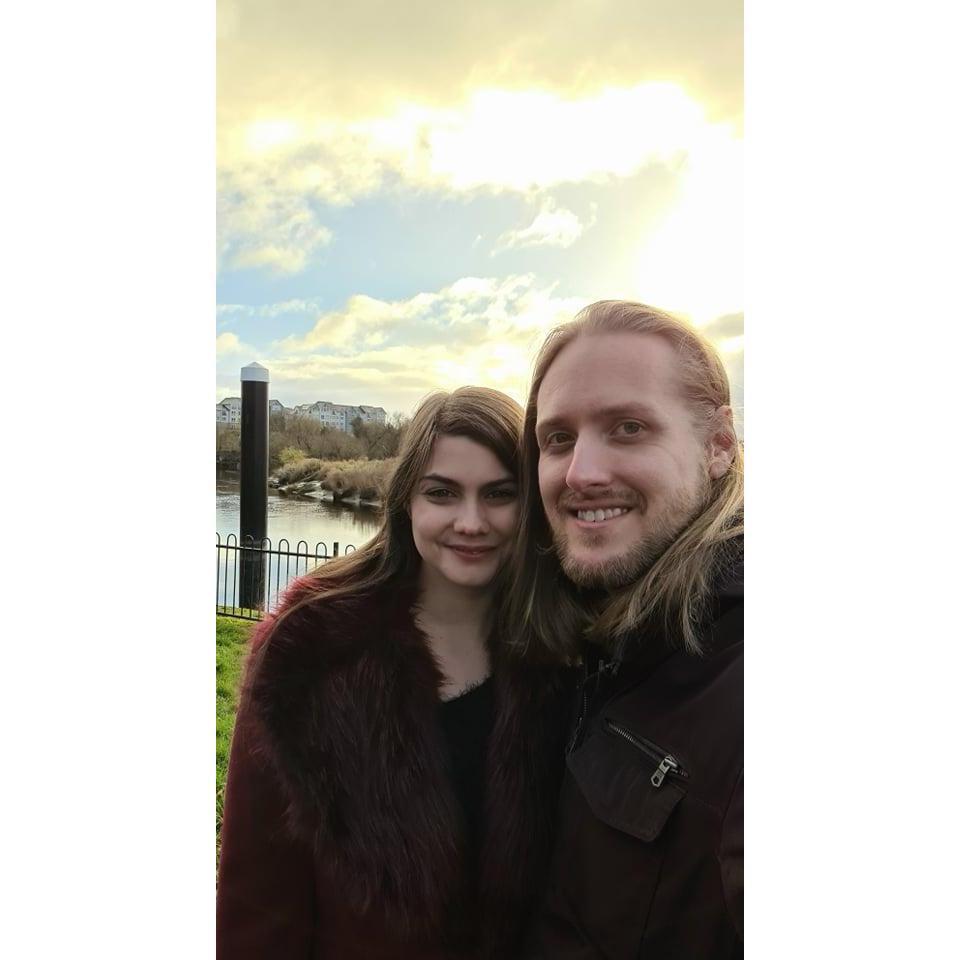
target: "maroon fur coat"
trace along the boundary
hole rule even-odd
[[[484,839],[477,878],[464,875],[462,813],[445,769],[444,745],[437,718],[440,671],[410,611],[416,595],[408,589],[385,594],[312,603],[277,624],[268,619],[255,635],[228,768],[217,901],[218,959],[225,960],[316,958],[383,960],[467,957],[510,958],[540,892],[551,845],[553,817],[561,777],[565,711],[564,685],[556,673],[521,663],[493,649],[495,717],[488,748]],[[305,595],[302,581],[287,591],[287,605]]]

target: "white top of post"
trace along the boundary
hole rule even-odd
[[[241,369],[241,382],[252,381],[269,383],[269,370],[257,362],[253,362]]]

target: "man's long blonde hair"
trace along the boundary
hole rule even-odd
[[[550,331],[537,357],[526,410],[521,445],[521,500],[518,541],[509,578],[511,590],[504,614],[504,630],[531,658],[567,660],[576,656],[585,634],[618,653],[628,636],[652,627],[691,653],[702,652],[701,626],[707,613],[715,579],[736,549],[743,532],[743,450],[721,408],[730,404],[730,384],[718,352],[697,330],[672,315],[644,304],[621,301],[600,301],[585,308],[571,321]],[[540,497],[538,478],[539,451],[536,439],[537,399],[545,374],[562,349],[583,335],[623,332],[660,336],[672,345],[678,358],[683,389],[705,438],[719,430],[728,430],[733,451],[731,466],[720,479],[710,479],[706,504],[649,569],[634,582],[603,596],[576,588],[563,574]]]

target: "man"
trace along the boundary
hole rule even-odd
[[[537,360],[526,414],[524,438],[524,498],[511,608],[529,656],[549,656],[580,663],[582,672],[559,804],[555,855],[539,912],[532,926],[527,956],[555,960],[570,958],[725,958],[742,956],[743,849],[742,646],[742,453],[733,428],[728,378],[716,352],[701,335],[672,316],[640,304],[610,301],[593,304],[548,336]]]

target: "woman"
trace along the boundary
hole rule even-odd
[[[218,889],[218,956],[223,960],[251,958],[390,958],[509,957],[515,949],[545,866],[562,761],[563,691],[557,675],[509,656],[491,632],[499,594],[497,576],[516,536],[520,407],[497,390],[466,387],[426,398],[410,422],[385,499],[384,525],[367,545],[292,584],[278,613],[263,623],[254,640],[228,768]]]

